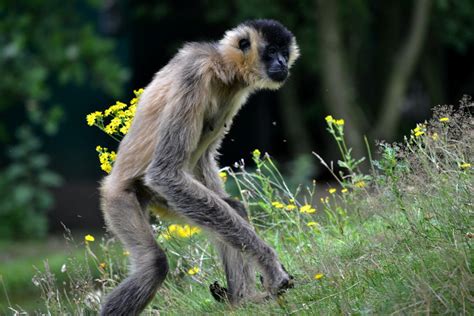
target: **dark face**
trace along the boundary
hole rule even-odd
[[[267,44],[260,53],[262,62],[264,63],[267,76],[273,81],[278,82],[282,82],[286,80],[289,73],[288,69],[289,51],[291,43],[293,39],[293,34],[277,21],[271,20],[254,20],[247,23],[262,33],[263,38]]]
[[[269,44],[265,48],[262,54],[262,60],[265,65],[267,74],[270,79],[277,82],[282,82],[287,79],[288,75],[288,67],[289,51],[288,47],[280,47],[276,45]]]

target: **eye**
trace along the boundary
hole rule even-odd
[[[244,51],[250,48],[251,44],[249,40],[245,38],[239,41],[239,48],[243,51]]]
[[[270,46],[267,50],[267,53],[270,55],[272,55],[276,53],[277,51],[277,50],[274,46]]]

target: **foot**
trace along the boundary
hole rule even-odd
[[[281,265],[281,268],[275,271],[271,274],[265,277],[261,276],[260,279],[263,285],[272,295],[279,296],[285,293],[289,289],[294,287],[294,277],[288,273],[283,265]]]
[[[209,286],[210,291],[215,300],[219,302],[226,302],[229,300],[228,296],[228,292],[227,288],[221,287],[217,280],[214,283]]]

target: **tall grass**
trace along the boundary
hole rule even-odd
[[[327,116],[328,131],[334,138],[342,156],[336,167],[316,156],[332,172],[338,185],[325,191],[327,195],[316,201],[315,194],[320,184],[316,182],[291,190],[271,157],[256,150],[251,154],[255,168],[250,172],[243,161],[224,169],[221,174],[227,185],[249,208],[257,232],[277,250],[284,264],[296,280],[296,286],[282,297],[262,304],[247,304],[237,307],[215,302],[209,293],[208,285],[216,280],[224,283],[224,277],[214,249],[202,233],[174,223],[157,221],[154,225],[158,242],[166,249],[170,263],[170,275],[145,313],[170,315],[199,314],[263,315],[268,314],[411,314],[415,313],[442,314],[474,314],[473,240],[474,234],[473,207],[473,170],[472,166],[474,123],[471,113],[473,104],[466,97],[457,109],[446,106],[435,108],[432,120],[419,125],[399,144],[378,143],[379,160],[368,159],[370,172],[360,172],[361,159],[353,158],[344,141],[344,122]],[[83,244],[87,264],[67,263],[68,283],[56,284],[53,271],[40,272],[33,282],[42,289],[45,306],[43,312],[85,314],[98,312],[102,297],[122,280],[126,273],[127,254],[111,236]],[[92,243],[101,245],[93,250]]]

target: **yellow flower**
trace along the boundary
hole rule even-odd
[[[335,122],[336,125],[343,126],[344,124],[344,119],[337,119]]]
[[[221,171],[220,173],[219,171],[219,177],[223,180],[221,181],[226,182],[227,178],[227,173],[225,171]]]
[[[101,269],[105,269],[106,267],[106,263],[103,262],[99,264],[99,266]]]
[[[303,213],[311,214],[316,212],[316,209],[311,206],[312,205],[307,204],[305,205],[300,208],[300,212]]]
[[[86,116],[87,123],[89,126],[93,126],[95,123],[97,119],[102,117],[102,113],[100,111],[96,111],[92,113],[91,113]]]
[[[168,231],[171,233],[177,231],[179,225],[175,224],[170,225],[168,227]]]
[[[137,98],[139,98],[139,96],[145,91],[143,90],[145,89],[141,88],[137,90],[135,90],[133,91]]]
[[[324,275],[322,273],[318,273],[314,275],[314,279],[318,280],[322,278]]]
[[[449,120],[449,118],[447,117],[443,117],[438,120],[441,122],[448,122]]]
[[[131,121],[130,120],[126,120],[124,124],[120,129],[120,132],[124,135],[126,135],[127,134],[129,129],[131,125]]]
[[[425,125],[423,124],[417,124],[416,128],[412,131],[415,137],[419,137],[423,135],[424,133],[425,135]]]
[[[327,191],[331,194],[334,194],[337,190],[338,189],[332,188],[331,188]]]
[[[328,203],[329,201],[329,197],[324,197],[326,198],[320,198],[321,203]]]
[[[292,211],[292,210],[296,209],[296,205],[292,204],[288,204],[285,209],[288,211]]]
[[[314,227],[318,226],[318,223],[313,221],[309,222],[307,224],[308,227]]]
[[[190,269],[189,269],[187,273],[190,275],[194,275],[200,272],[200,269],[198,267],[194,267]]]
[[[272,206],[278,209],[280,209],[284,207],[284,204],[280,203],[282,202],[274,201],[276,202],[272,202]]]
[[[95,238],[91,235],[89,234],[84,237],[84,238],[86,242],[94,242],[95,240]]]
[[[340,191],[343,193],[347,193],[348,191],[348,189],[346,188],[344,188]]]
[[[129,251],[125,250],[124,252],[123,250],[123,255],[125,256],[129,256],[130,255]]]
[[[356,182],[354,185],[358,188],[364,188],[366,185],[365,181],[361,181],[363,180]]]
[[[176,237],[185,238],[191,237],[193,235],[200,232],[202,230],[198,227],[193,227],[187,224],[185,225],[171,224],[173,225],[169,225],[167,231],[161,234],[161,238],[162,237],[167,240],[174,236]]]
[[[184,230],[186,233],[186,237],[189,237],[195,234],[200,232],[202,230],[198,227],[192,227],[188,225],[186,225],[184,226]]]
[[[469,163],[462,163],[460,166],[461,169],[466,169],[471,168],[471,164]]]
[[[107,162],[108,163],[105,163],[101,164],[101,170],[105,171],[106,173],[110,173],[112,169],[112,165],[111,164]]]
[[[113,125],[110,124],[106,126],[104,130],[107,134],[111,135],[115,133],[116,131]]]
[[[124,109],[128,105],[122,102],[118,101],[113,105],[109,107],[109,108],[105,110],[104,114],[106,115],[104,116],[108,116],[119,111],[120,110]]]
[[[333,115],[329,115],[325,117],[326,122],[329,124],[334,122],[335,121],[333,117],[331,116]]]
[[[437,141],[439,138],[439,136],[436,132],[432,134],[431,138],[435,141]]]
[[[259,149],[255,149],[252,153],[253,157],[256,158],[260,158],[261,154],[260,150]]]

